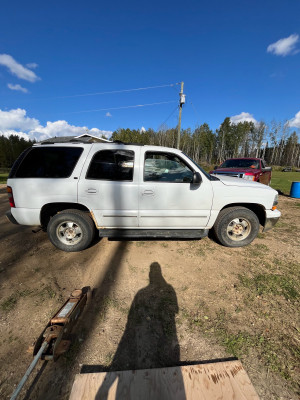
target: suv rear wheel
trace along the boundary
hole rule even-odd
[[[49,222],[47,228],[47,232],[50,240],[54,246],[61,250],[69,252],[74,252],[83,250],[89,246],[95,234],[95,226],[91,218],[87,213],[73,209],[69,209],[61,212],[52,217]]]
[[[228,247],[240,247],[245,246],[249,244],[256,238],[259,231],[259,220],[254,212],[244,207],[231,207],[223,209],[220,213],[214,225],[213,229],[216,236],[220,243]]]

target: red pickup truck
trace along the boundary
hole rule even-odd
[[[210,174],[219,175],[225,175],[234,177],[243,178],[248,180],[255,181],[268,185],[270,184],[271,180],[271,174],[272,168],[267,166],[265,161],[260,158],[235,158],[226,160],[219,166],[215,166],[214,170],[209,172]]]

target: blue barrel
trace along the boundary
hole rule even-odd
[[[300,198],[300,183],[299,181],[297,182],[292,182],[290,193],[290,197],[296,198]]]

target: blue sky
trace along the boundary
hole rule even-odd
[[[85,126],[98,135],[101,130],[109,132],[121,127],[157,129],[172,114],[167,123],[170,127],[177,124],[178,85],[154,89],[90,96],[74,95],[165,85],[183,81],[187,102],[183,109],[182,126],[194,128],[205,121],[215,130],[227,115],[237,121],[249,118],[269,122],[273,119],[284,121],[291,120],[295,128],[300,128],[300,16],[300,1],[234,1],[153,1],[149,2],[133,1],[77,1],[41,2],[28,0],[2,3],[0,21],[0,133],[8,135],[15,132],[26,135],[41,136],[81,133]],[[167,103],[152,106],[91,112],[82,112],[97,109],[114,108],[163,102]]]

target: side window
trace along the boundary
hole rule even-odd
[[[60,147],[56,146],[50,147],[33,147],[30,151],[26,153],[24,157],[16,168],[13,168],[15,175],[10,177],[23,178],[67,178],[71,175],[84,148],[74,147]]]
[[[90,164],[87,172],[86,179],[106,180],[115,181],[133,181],[134,151],[122,150],[103,150],[97,152],[93,157]]]
[[[178,157],[170,153],[152,152],[147,152],[145,156],[144,175],[144,181],[158,181],[162,182],[183,183],[191,183],[193,179],[193,171]]]

